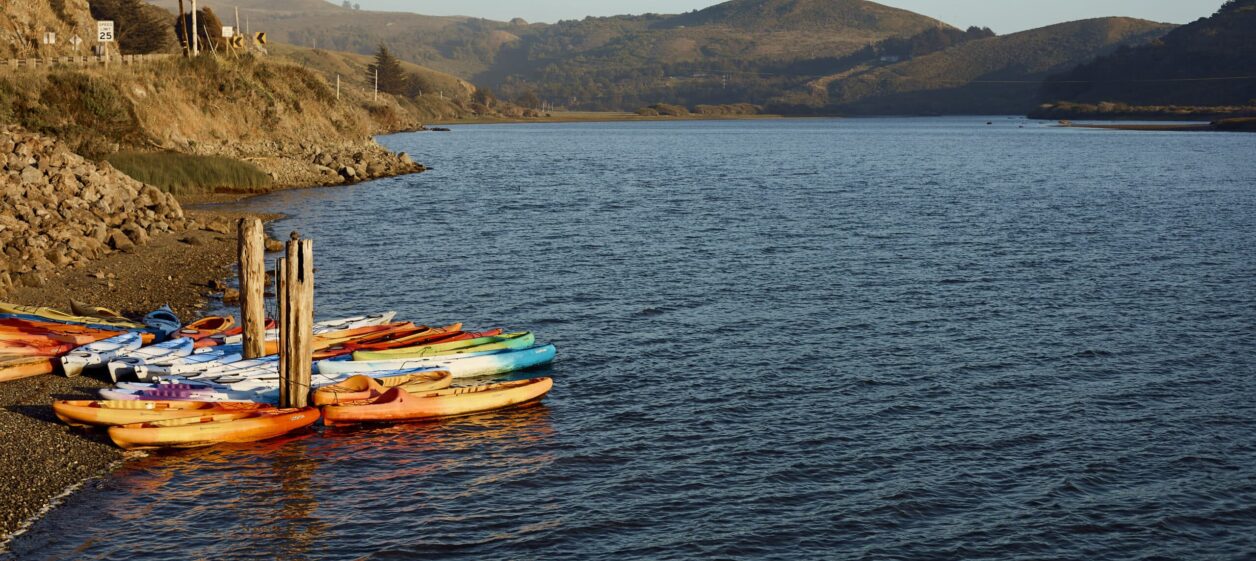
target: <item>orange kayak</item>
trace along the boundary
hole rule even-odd
[[[376,400],[365,404],[343,404],[324,407],[324,423],[329,426],[371,422],[391,422],[428,420],[437,418],[472,414],[506,408],[537,401],[549,392],[554,382],[549,377],[502,383],[448,389],[412,394],[400,388],[389,389]]]
[[[409,341],[438,339],[462,333],[461,328],[462,324],[458,323],[447,326],[434,328],[426,326],[419,326],[412,329],[395,331],[361,338],[331,347],[325,350],[346,354],[355,350],[379,348],[393,348],[398,345],[404,346],[410,344]]]
[[[273,407],[268,404],[233,402],[157,401],[125,400],[121,401],[104,401],[60,400],[53,403],[54,413],[64,422],[73,426],[112,426],[229,413],[248,413]]]
[[[445,333],[438,333],[425,336],[407,337],[379,343],[357,342],[346,345],[351,351],[384,350],[466,340],[475,338],[500,335],[503,331],[501,328],[478,332],[453,331]]]
[[[384,337],[390,334],[405,332],[416,328],[415,324],[408,322],[362,327],[314,335],[311,344],[314,359],[318,360],[340,356],[349,351],[336,350],[336,347],[342,347],[349,343],[368,338]],[[275,351],[270,351],[272,341],[267,341],[267,348],[268,354],[276,354],[278,350],[278,341],[273,341]]]
[[[11,318],[0,319],[0,340],[24,340],[35,338],[54,340],[58,342],[83,345],[121,334],[122,330],[105,330],[82,326]]]
[[[363,375],[355,375],[344,381],[333,385],[321,387],[315,390],[311,397],[314,406],[323,406],[359,402],[364,403],[379,397],[392,388],[400,388],[410,393],[424,392],[448,388],[452,382],[452,374],[447,371],[429,371],[406,375],[389,377],[375,378]]]
[[[311,425],[318,421],[320,415],[317,408],[308,407],[301,409],[277,409],[231,412],[115,426],[108,428],[109,437],[120,447],[130,449],[177,448],[201,447],[228,442],[251,442],[277,437]]]
[[[45,374],[49,374],[53,372],[57,363],[57,359],[53,357],[41,356],[0,356],[0,382],[16,380]]]
[[[186,325],[171,335],[172,338],[188,338],[198,341],[226,331],[234,325],[235,321],[233,317],[229,316],[210,316],[196,321]]]
[[[52,357],[66,354],[81,345],[53,341],[48,339],[32,338],[24,340],[0,340],[0,355],[17,356],[35,356]]]
[[[197,340],[195,344],[195,348],[200,348],[212,346],[216,346],[221,344],[221,337],[227,337],[238,336],[243,333],[243,326],[238,325],[229,328],[213,336],[208,337]],[[263,330],[276,329],[277,323],[273,318],[267,318],[263,326]]]

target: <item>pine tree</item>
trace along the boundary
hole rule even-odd
[[[398,95],[405,95],[408,90],[407,82],[408,78],[399,61],[385,46],[381,45],[375,56],[375,63],[367,66],[367,83],[373,85],[376,79],[376,73],[378,69],[378,88],[380,92]]]

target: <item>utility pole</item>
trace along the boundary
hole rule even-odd
[[[196,0],[191,0],[191,10],[192,14],[191,23],[192,27],[191,34],[191,42],[192,56],[195,57],[199,55],[198,22]]]
[[[339,74],[337,74],[336,79],[336,98],[339,102],[340,98],[341,80]]]
[[[190,44],[188,40],[187,27],[185,20],[184,0],[179,0],[179,6],[178,27],[182,44],[181,45],[181,52],[186,58],[190,53]]]
[[[234,29],[237,34],[241,31],[240,22],[238,6],[237,5],[234,9],[235,21],[235,25]]]
[[[378,65],[375,66],[374,73],[374,100],[378,102],[378,90],[379,78]]]

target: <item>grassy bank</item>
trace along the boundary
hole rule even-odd
[[[110,155],[105,159],[117,169],[142,182],[155,186],[179,196],[201,195],[224,192],[229,193],[255,193],[267,191],[274,184],[267,174],[251,163],[220,156],[202,156],[165,152],[154,153],[123,152]]]

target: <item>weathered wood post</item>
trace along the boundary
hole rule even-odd
[[[281,407],[306,407],[311,389],[312,361],[313,291],[313,273],[312,240],[301,240],[294,231],[287,245],[287,255],[279,264],[283,279],[280,284],[280,360],[281,376],[280,395]]]
[[[246,360],[265,356],[265,319],[264,296],[265,291],[264,236],[262,221],[257,218],[241,218],[238,223],[238,245],[241,315],[241,326],[243,330],[243,355]]]

